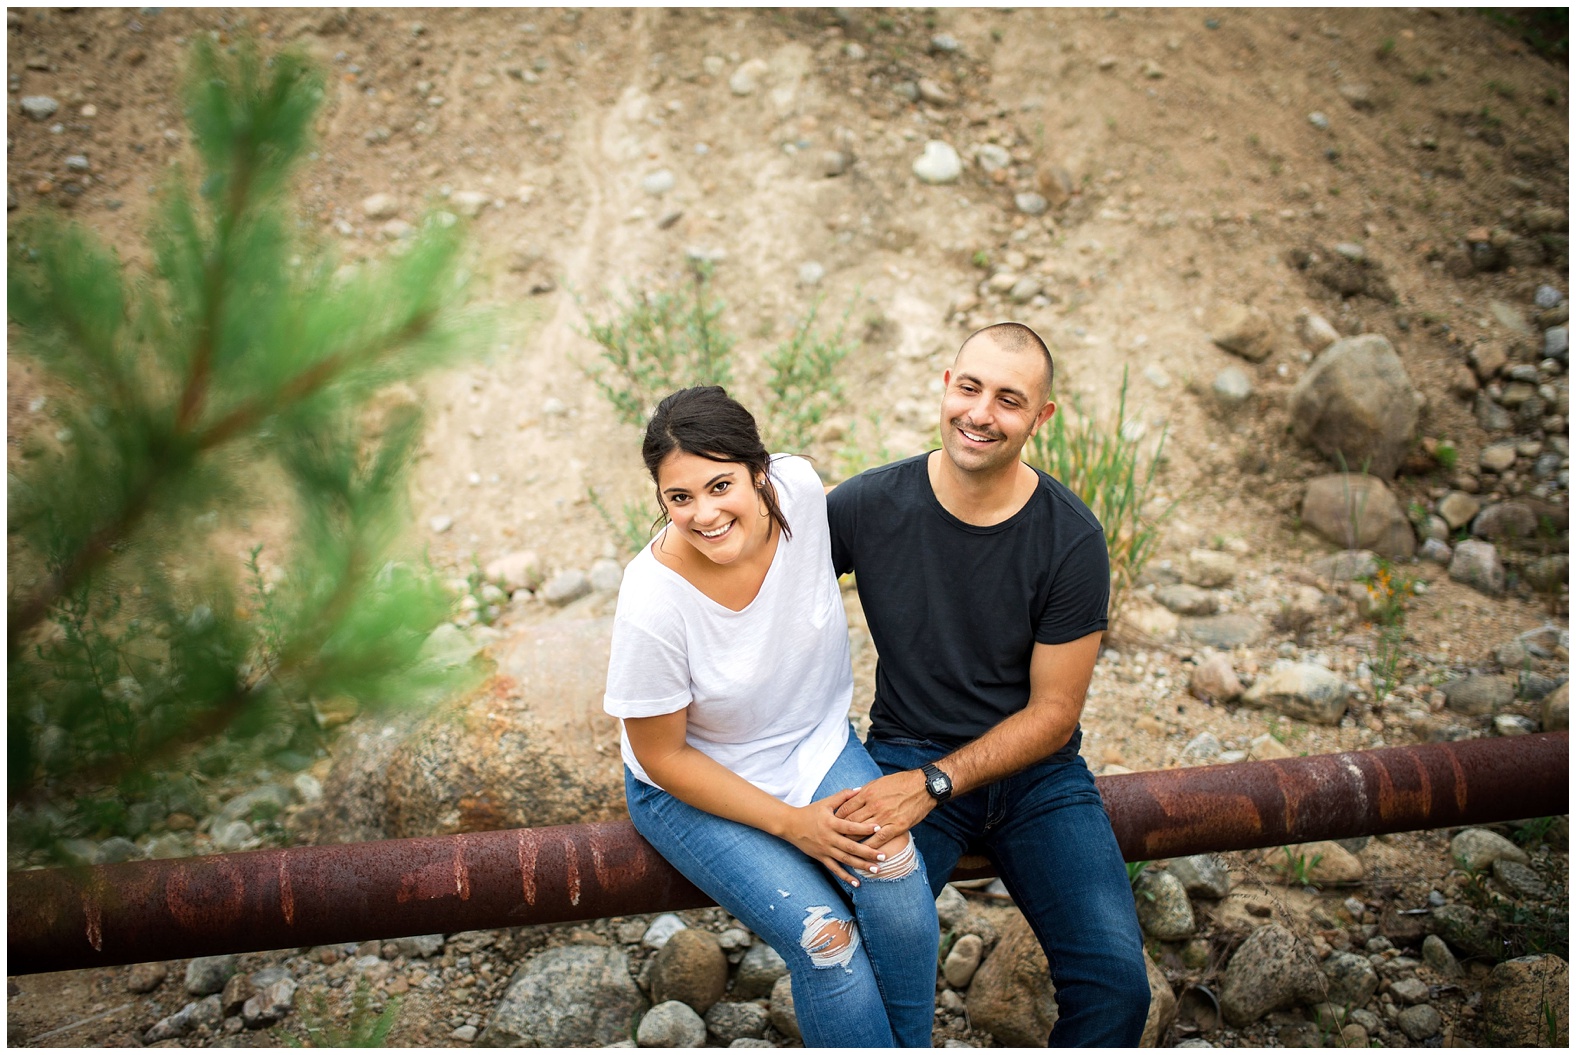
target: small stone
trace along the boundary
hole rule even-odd
[[[1172,860],[1166,870],[1179,881],[1188,895],[1218,900],[1226,897],[1230,891],[1230,874],[1223,861],[1217,856],[1210,854],[1199,854]]]
[[[432,532],[436,534],[442,534],[447,532],[454,526],[454,521],[453,517],[446,514],[432,516],[429,520],[429,527]]]
[[[1438,1011],[1428,1004],[1419,1004],[1401,1010],[1397,1023],[1404,1034],[1412,1040],[1420,1042],[1438,1035],[1443,1028],[1443,1021]]]
[[[1481,500],[1472,495],[1457,491],[1450,491],[1438,503],[1436,507],[1438,513],[1445,521],[1451,531],[1457,531],[1473,521],[1482,507]]]
[[[962,163],[955,149],[945,142],[938,140],[929,140],[926,144],[922,156],[913,163],[912,170],[921,181],[930,184],[943,184],[955,182],[961,175]]]
[[[1322,966],[1328,986],[1326,998],[1329,1003],[1345,1007],[1360,1007],[1366,1004],[1378,989],[1379,978],[1374,968],[1366,956],[1345,952],[1334,952],[1324,962]]]
[[[1349,695],[1345,680],[1324,667],[1309,663],[1287,665],[1262,676],[1241,697],[1242,702],[1251,707],[1275,711],[1294,719],[1335,726],[1345,713]]]
[[[1399,1003],[1409,1005],[1424,1004],[1429,996],[1429,989],[1426,984],[1415,978],[1399,978],[1391,982],[1390,994]]]
[[[398,202],[392,195],[385,193],[376,193],[363,200],[361,207],[364,215],[370,220],[381,221],[392,219],[397,215],[399,208]]]
[[[1212,392],[1218,404],[1222,409],[1231,410],[1240,406],[1251,397],[1253,390],[1251,381],[1243,371],[1236,367],[1226,367],[1217,374],[1212,385]]]
[[[949,34],[941,33],[932,36],[930,43],[932,51],[940,53],[951,53],[959,51],[962,45],[956,38]]]
[[[801,285],[813,287],[819,284],[825,276],[825,267],[818,262],[810,261],[801,265],[798,270],[798,280]]]
[[[396,939],[394,943],[399,954],[411,959],[428,958],[439,955],[443,950],[445,942],[443,934],[430,934]]]
[[[49,96],[24,96],[20,101],[20,108],[25,115],[37,121],[46,120],[57,112],[59,105],[58,101]]]
[[[1512,443],[1494,443],[1484,448],[1480,455],[1480,466],[1484,471],[1502,473],[1511,468],[1515,463],[1517,456],[1516,444]]]
[[[1543,732],[1554,732],[1568,729],[1568,708],[1569,686],[1568,682],[1554,689],[1542,701],[1540,715],[1540,724]]]
[[[1008,292],[1008,297],[1015,303],[1022,304],[1028,302],[1041,293],[1043,287],[1040,280],[1033,276],[1026,275],[1017,279]]]
[[[705,1013],[704,1020],[708,1031],[722,1044],[730,1045],[741,1039],[762,1039],[769,1023],[769,1014],[766,1008],[752,1001],[716,1003]]]
[[[944,930],[954,928],[970,910],[967,900],[959,891],[949,884],[944,887],[936,899],[936,908],[940,925]]]
[[[757,942],[748,949],[736,969],[733,984],[733,994],[741,999],[751,999],[768,996],[779,979],[788,974],[788,968],[781,956],[765,942]]]
[[[237,820],[215,826],[212,835],[214,846],[222,851],[233,851],[242,849],[256,835],[251,825],[244,821]]]
[[[1443,688],[1446,706],[1456,713],[1474,716],[1489,715],[1513,704],[1516,694],[1515,685],[1511,678],[1503,675],[1472,675],[1447,683]]]
[[[656,950],[661,949],[672,935],[687,928],[685,924],[678,916],[671,913],[666,913],[657,917],[646,930],[642,938],[642,943],[649,948]]]
[[[1205,762],[1211,762],[1220,755],[1222,748],[1219,739],[1209,732],[1204,732],[1190,740],[1182,752],[1182,759]]]
[[[607,593],[616,593],[620,586],[622,575],[622,568],[617,560],[609,558],[600,558],[592,564],[589,573],[590,584],[593,591]]]
[[[1429,934],[1424,938],[1422,946],[1422,957],[1424,964],[1444,978],[1453,979],[1461,977],[1464,972],[1445,941],[1435,934]]]
[[[949,985],[956,989],[964,989],[968,986],[980,964],[983,953],[983,940],[976,934],[964,934],[957,939],[945,960],[942,973]]]
[[[1493,725],[1496,736],[1512,736],[1529,735],[1538,732],[1538,724],[1531,719],[1520,715],[1506,714],[1494,716]]]
[[[1526,865],[1507,858],[1500,858],[1493,861],[1492,869],[1495,879],[1516,897],[1537,900],[1545,899],[1548,895],[1548,888],[1539,875],[1532,869]]]
[[[1496,860],[1508,860],[1525,866],[1530,862],[1527,854],[1508,839],[1488,830],[1479,828],[1467,828],[1458,833],[1451,841],[1451,857],[1453,861],[1470,871],[1475,873],[1488,871]]]
[[[1015,195],[1014,202],[1017,209],[1022,213],[1033,216],[1043,215],[1049,207],[1047,200],[1044,196],[1033,192],[1023,192]]]
[[[1213,592],[1199,587],[1184,583],[1161,586],[1155,593],[1155,600],[1169,610],[1180,615],[1209,615],[1215,613],[1219,605]]]
[[[953,93],[935,80],[928,78],[921,78],[917,83],[916,87],[920,99],[933,106],[948,106],[956,102]]]
[[[1297,330],[1298,338],[1308,350],[1316,355],[1340,339],[1340,333],[1324,317],[1310,313],[1298,315]]]
[[[1453,581],[1460,582],[1490,596],[1502,595],[1505,588],[1505,572],[1496,548],[1492,543],[1474,539],[1461,541],[1455,548],[1447,574]]]
[[[1329,129],[1329,118],[1322,112],[1316,111],[1308,114],[1308,121],[1312,126],[1321,131]]]
[[[987,143],[977,147],[974,154],[976,162],[988,175],[1009,169],[1013,161],[1010,152],[997,144]]]
[[[1221,309],[1211,331],[1211,340],[1220,348],[1256,363],[1265,360],[1274,349],[1274,334],[1272,321],[1261,309],[1241,304],[1228,304]]]
[[[706,1024],[699,1014],[682,1002],[672,1000],[657,1004],[641,1019],[636,1038],[638,1046],[645,1048],[690,1048],[703,1046],[706,1038]]]
[[[195,996],[204,996],[221,992],[229,978],[237,969],[238,961],[234,953],[215,956],[195,958],[188,963],[185,976],[185,990]]]
[[[451,1038],[464,1043],[470,1043],[474,1041],[478,1034],[478,1030],[476,1026],[467,1024],[456,1028],[449,1034]]]
[[[1186,939],[1194,933],[1197,925],[1190,901],[1180,880],[1168,871],[1146,871],[1134,884],[1135,903],[1140,924],[1145,934],[1162,941],[1177,941]]]
[[[667,169],[660,169],[645,176],[641,182],[642,189],[648,194],[658,196],[665,194],[673,189],[676,184],[676,179],[673,173]]]
[[[1427,538],[1420,544],[1418,551],[1418,557],[1440,565],[1448,565],[1452,559],[1453,549],[1446,543],[1434,538]]]
[[[145,994],[158,989],[168,977],[168,966],[161,962],[134,964],[128,974],[127,988],[131,993]]]
[[[592,592],[592,583],[586,573],[577,569],[566,569],[551,577],[538,592],[538,596],[548,604],[561,607]]]
[[[1229,586],[1234,579],[1237,568],[1237,559],[1230,553],[1206,549],[1193,549],[1189,553],[1182,570],[1183,581],[1198,587],[1215,588]]]
[[[742,64],[729,79],[729,89],[736,96],[748,96],[758,89],[758,79],[768,71],[769,67],[765,61],[755,57]]]

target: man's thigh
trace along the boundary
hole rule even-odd
[[[985,837],[986,850],[998,866],[1003,881],[1044,946],[1059,987],[1069,982],[1095,979],[1121,965],[1142,971],[1142,941],[1125,866],[1093,778],[1079,759],[1069,761],[1045,761],[1010,779],[1002,790],[1002,812]]]
[[[938,896],[950,878],[958,862],[978,835],[984,819],[985,793],[981,791],[962,796],[936,807],[912,833],[926,866],[933,894]],[[948,749],[927,741],[889,740],[871,738],[866,743],[869,754],[885,775],[915,769],[948,753]]]

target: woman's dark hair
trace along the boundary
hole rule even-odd
[[[733,462],[747,465],[752,483],[766,481],[757,487],[770,517],[786,537],[791,538],[791,532],[768,475],[769,455],[762,442],[753,416],[720,386],[700,386],[675,391],[660,402],[647,426],[642,449],[643,460],[653,480],[657,482],[659,465],[675,450],[719,462]],[[660,520],[666,520],[666,508],[658,489],[658,504],[664,511]]]

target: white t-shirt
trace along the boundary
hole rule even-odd
[[[771,795],[795,807],[806,805],[848,740],[852,681],[846,617],[832,565],[822,483],[813,468],[802,458],[777,455],[769,470],[793,537],[782,536],[757,597],[739,613],[713,601],[675,571],[657,561],[649,544],[625,569],[613,629],[604,710],[621,719],[668,714],[688,707],[686,742]],[[621,757],[639,781],[658,786],[643,770],[624,735]]]

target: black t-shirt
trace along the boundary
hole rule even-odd
[[[836,486],[827,497],[833,560],[838,574],[853,572],[878,657],[875,699],[871,709],[872,733],[878,737],[926,739],[953,747],[973,739],[1027,705],[1032,645],[1066,643],[1107,627],[1109,563],[1102,527],[1084,503],[1060,482],[1039,471],[1039,487],[1023,508],[1002,523],[986,527],[970,526],[943,509],[928,480],[927,453],[874,469]]]

